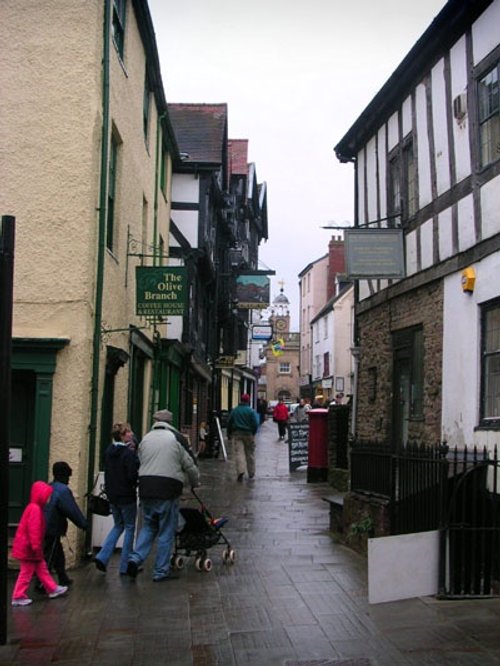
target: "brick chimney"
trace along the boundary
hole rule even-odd
[[[338,294],[337,293],[337,276],[345,274],[344,242],[340,237],[332,236],[332,237],[329,243],[329,258],[327,272],[327,300]]]

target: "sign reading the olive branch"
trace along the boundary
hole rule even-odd
[[[136,314],[142,316],[183,316],[186,309],[187,281],[186,270],[184,266],[166,267],[150,267],[138,266],[136,270]]]

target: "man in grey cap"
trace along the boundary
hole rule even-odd
[[[139,472],[139,496],[142,504],[144,524],[138,536],[135,549],[130,555],[126,574],[135,579],[141,566],[149,555],[156,538],[157,544],[156,557],[153,572],[153,582],[160,582],[178,577],[170,573],[170,561],[179,515],[179,500],[186,474],[192,487],[199,484],[199,471],[194,461],[188,454],[166,421],[157,421],[139,444],[138,453],[140,463]]]
[[[196,457],[191,447],[187,438],[176,428],[172,424],[173,418],[173,414],[170,410],[166,409],[162,409],[157,411],[153,414],[153,422],[161,422],[165,423],[168,429],[173,432],[176,438],[186,450],[191,457],[196,461]]]

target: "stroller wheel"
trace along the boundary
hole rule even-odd
[[[223,559],[223,562],[227,564],[234,564],[236,556],[234,549],[228,547],[224,550],[222,555]]]
[[[177,555],[174,559],[173,566],[177,569],[182,569],[184,566],[185,562],[184,558],[180,555]]]
[[[195,560],[195,567],[198,571],[202,571],[203,561],[202,557],[197,557]]]
[[[212,562],[213,561],[209,558],[207,558],[203,561],[202,566],[203,570],[206,572],[212,571],[211,570],[213,565]]]

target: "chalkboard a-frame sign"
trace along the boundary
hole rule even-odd
[[[308,447],[309,423],[289,423],[288,428],[289,465],[290,472],[294,472],[299,468],[308,464]]]

